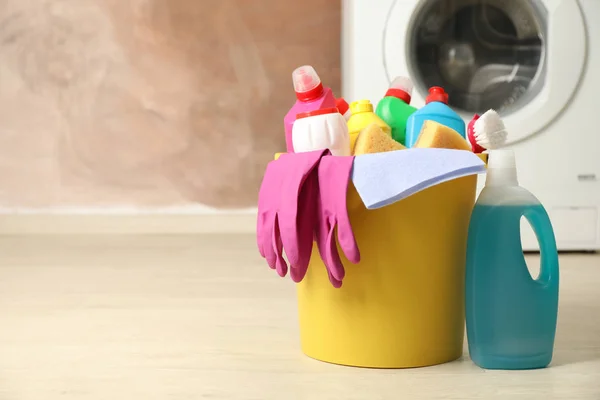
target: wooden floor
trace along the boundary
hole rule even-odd
[[[370,370],[331,365],[305,358],[299,350],[294,286],[289,279],[281,280],[258,256],[253,236],[177,236],[68,237],[0,237],[0,400],[94,399],[109,400],[197,399],[360,400],[395,399],[600,399],[600,256],[572,255],[562,256],[560,311],[555,356],[550,369],[517,372],[483,371],[471,363],[466,354],[463,360],[435,367],[409,370]]]

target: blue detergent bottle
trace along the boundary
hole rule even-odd
[[[448,95],[443,88],[437,86],[429,88],[429,94],[426,98],[426,105],[412,114],[407,120],[406,139],[405,147],[413,147],[417,140],[423,125],[426,120],[432,120],[453,129],[466,139],[466,128],[464,120],[453,110],[448,105]]]
[[[485,369],[530,369],[546,367],[552,360],[558,309],[559,275],[559,263],[554,233],[548,214],[537,198],[528,191],[518,185],[514,153],[510,150],[492,150],[489,155],[486,184],[475,205],[469,226],[466,271],[466,318],[469,353],[475,364]],[[540,244],[541,263],[539,276],[535,280],[530,274],[523,255],[520,231],[520,220],[523,215],[532,227]]]

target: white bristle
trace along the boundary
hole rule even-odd
[[[495,110],[489,110],[481,116],[474,124],[474,134],[477,144],[488,150],[502,148],[506,142],[508,134],[501,118]]]

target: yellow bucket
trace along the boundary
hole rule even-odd
[[[353,366],[385,368],[420,367],[448,362],[460,358],[463,348],[464,326],[464,287],[467,232],[471,213],[475,199],[477,175],[446,182],[432,187],[391,205],[375,210],[366,210],[353,186],[348,191],[348,207],[353,230],[361,253],[361,262],[356,265],[349,263],[340,252],[346,271],[342,287],[337,289],[331,285],[324,265],[315,247],[306,277],[297,285],[300,333],[302,351],[311,358],[333,363]]]

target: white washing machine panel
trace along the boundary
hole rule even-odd
[[[597,106],[600,87],[600,58],[600,0],[539,0],[545,9],[543,44],[543,80],[538,91],[503,116],[510,137],[509,145],[517,155],[520,182],[537,196],[546,207],[554,224],[559,250],[600,250],[600,137],[597,124]],[[343,0],[342,45],[342,93],[348,100],[369,99],[375,105],[386,91],[391,80],[398,75],[412,76],[415,87],[411,104],[422,108],[427,89],[414,70],[414,55],[411,43],[415,34],[415,22],[421,10],[433,1],[440,2],[445,0]],[[535,236],[528,229],[523,231],[523,246],[526,251],[539,249]],[[467,122],[473,116],[456,108]],[[485,0],[496,3],[527,0]],[[483,0],[460,0],[475,4]],[[483,186],[485,177],[481,176],[479,187]]]

